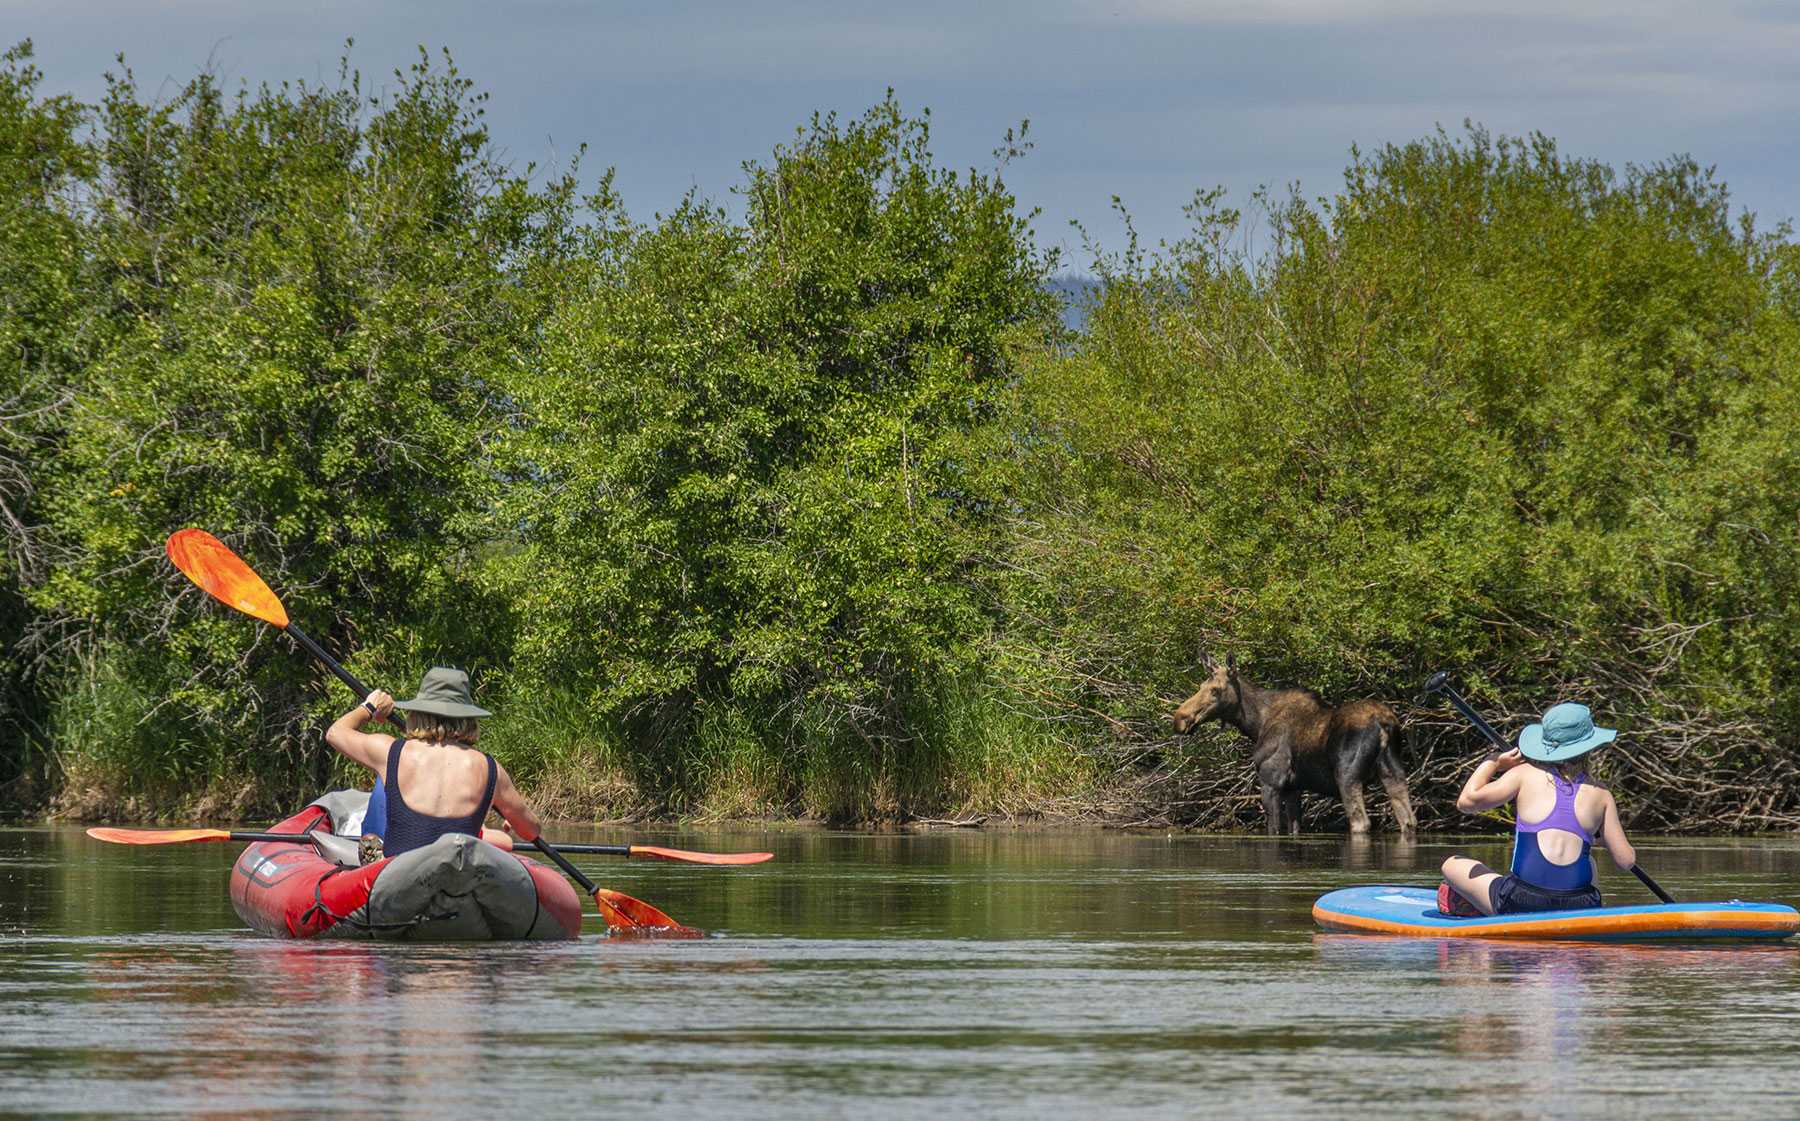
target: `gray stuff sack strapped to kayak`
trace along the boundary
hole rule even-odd
[[[536,886],[519,858],[466,834],[449,834],[428,845],[389,860],[371,886],[368,902],[326,931],[326,936],[439,941],[512,939],[560,939],[566,937],[558,923],[541,913]],[[370,794],[366,791],[344,790],[330,792],[311,803],[324,809],[333,821],[333,833],[342,835],[341,825],[359,824]],[[349,868],[356,867],[355,844],[347,837],[321,838],[321,855]]]

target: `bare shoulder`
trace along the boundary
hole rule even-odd
[[[1595,823],[1590,828],[1598,828],[1598,821],[1603,819],[1608,809],[1616,807],[1613,794],[1606,788],[1585,781],[1577,793],[1575,805],[1578,812],[1584,820],[1592,819]]]
[[[1516,776],[1520,791],[1539,790],[1550,793],[1554,788],[1550,773],[1532,761],[1528,760],[1511,768],[1506,774]]]
[[[1607,787],[1588,781],[1583,781],[1579,794],[1590,796],[1603,804],[1610,803],[1614,800],[1613,795]]]
[[[391,752],[407,742],[403,737],[394,737],[382,734],[359,733],[360,744],[367,765],[381,773],[385,773]]]
[[[492,756],[474,747],[463,747],[460,756],[461,761],[464,768],[485,780],[490,760]],[[497,760],[493,760],[497,773],[502,773]]]

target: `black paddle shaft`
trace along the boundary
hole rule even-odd
[[[314,835],[312,832],[288,833],[257,831],[231,831],[228,840],[242,842],[310,843]],[[591,855],[630,856],[630,845],[582,844],[570,844],[560,844],[555,846],[558,852]]]
[[[591,880],[540,835],[531,842],[536,849],[546,856],[590,895],[595,896],[599,889],[596,884]]]
[[[295,624],[290,622],[285,629],[295,642],[327,668],[360,698],[366,698],[371,691],[357,678]],[[386,718],[390,723],[404,730],[404,719],[391,709]]]
[[[1645,886],[1663,902],[1671,904],[1677,902],[1673,897],[1645,872],[1635,864],[1629,869]]]
[[[1442,693],[1455,709],[1477,729],[1497,750],[1504,752],[1511,749],[1511,745],[1468,704],[1455,689],[1442,680],[1443,676],[1440,672],[1427,682],[1427,690]]]
[[[1503,752],[1511,749],[1511,745],[1468,704],[1447,682],[1447,675],[1440,671],[1427,680],[1423,691],[1442,693],[1451,704],[1462,715],[1498,750]],[[1664,903],[1676,903],[1675,899],[1641,868],[1634,864],[1630,870],[1646,887]]]
[[[560,852],[582,855],[604,855],[628,857],[632,855],[631,845],[569,843],[559,843],[555,846]]]

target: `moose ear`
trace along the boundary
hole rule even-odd
[[[1235,653],[1229,653],[1227,660],[1227,670],[1235,674],[1236,668]]]
[[[1213,659],[1203,647],[1198,652],[1198,661],[1200,666],[1209,673],[1213,672],[1215,668],[1215,663]]]

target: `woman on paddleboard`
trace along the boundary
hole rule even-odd
[[[482,824],[491,808],[499,813],[523,841],[537,838],[541,825],[507,773],[491,756],[473,747],[479,736],[478,719],[492,714],[474,705],[466,672],[436,666],[425,673],[416,697],[400,702],[382,690],[371,692],[364,702],[337,719],[325,734],[326,742],[340,754],[374,771],[378,779],[362,827],[363,863],[426,846],[450,832],[483,837]],[[406,737],[371,735],[360,730],[368,721],[383,721],[394,708],[406,713]],[[490,832],[484,838],[510,848],[510,838]]]
[[[1439,910],[1451,914],[1506,914],[1601,907],[1601,895],[1595,883],[1591,847],[1598,836],[1621,871],[1635,866],[1635,851],[1625,837],[1612,793],[1590,782],[1581,758],[1616,737],[1616,730],[1596,727],[1587,706],[1563,702],[1546,711],[1541,723],[1525,727],[1514,751],[1490,753],[1472,773],[1457,800],[1457,809],[1472,815],[1515,802],[1515,841],[1511,869],[1505,876],[1468,857],[1452,856],[1441,866],[1445,882],[1439,893]]]

